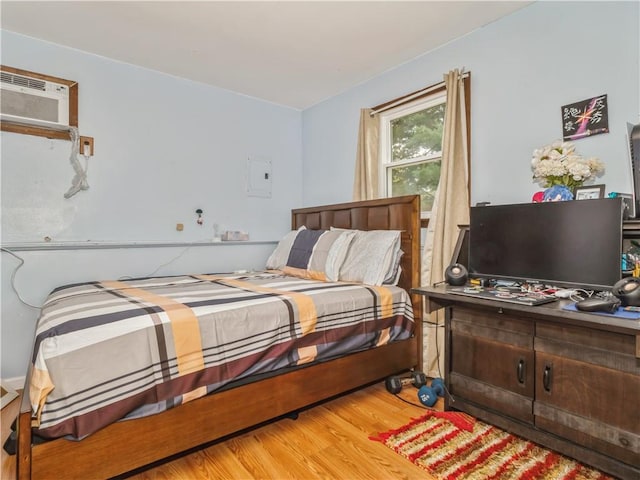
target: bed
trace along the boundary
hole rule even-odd
[[[283,269],[249,274],[204,274],[114,282],[94,282],[56,289],[47,301],[58,310],[44,309],[34,344],[33,362],[29,372],[17,424],[17,478],[109,478],[193,448],[369,384],[387,376],[421,365],[422,299],[407,292],[419,285],[420,231],[419,195],[392,198],[292,210],[292,235],[299,235],[288,259],[300,243],[301,230],[316,242],[326,238],[344,239],[348,230],[371,231],[391,230],[399,232],[400,249],[398,287],[362,285],[333,278],[319,278],[316,270],[300,268],[293,262]],[[174,329],[171,351],[160,352],[158,348],[138,348],[124,341],[108,319],[126,310],[139,312],[121,324],[139,336],[158,314],[148,303],[155,301],[166,316],[188,316],[183,334]],[[41,360],[53,349],[47,343],[57,330],[68,328],[68,323],[56,324],[59,318],[84,309],[87,299],[101,308],[81,317],[82,321],[105,327],[108,336],[94,347],[70,348],[60,340],[53,343],[64,352],[52,354],[46,363]],[[229,325],[236,325],[250,341],[226,327],[215,330],[214,336],[225,336],[226,351],[206,344],[206,324],[195,325],[213,311],[236,310],[220,306],[235,302],[264,313],[267,336],[234,317]],[[75,374],[69,390],[65,390],[65,381],[55,376],[56,358],[71,354],[71,350],[100,359],[104,372],[93,372],[96,384],[92,386],[85,372]],[[137,353],[127,356],[127,371],[141,373],[135,379],[117,373],[117,349]],[[199,330],[203,335],[201,354],[195,358],[181,352]],[[383,323],[356,325],[350,319],[354,311],[363,311]],[[350,306],[339,314],[325,309],[320,297],[332,298]],[[361,306],[354,298],[356,288],[372,298],[374,306]],[[167,376],[168,382],[158,381],[153,389],[139,385],[155,376]],[[124,390],[135,394],[112,401]],[[35,442],[33,432],[49,440]],[[52,383],[57,385],[57,394],[50,392]],[[149,374],[149,363],[159,367]],[[192,320],[189,312],[203,313]],[[107,372],[112,384],[100,377]],[[173,386],[181,387],[180,393],[174,395]],[[126,413],[134,418],[118,421]],[[87,334],[75,343],[87,341]],[[70,405],[64,399],[75,398]]]

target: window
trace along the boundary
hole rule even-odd
[[[443,89],[428,96],[380,114],[380,164],[381,168],[380,183],[380,194],[386,197],[413,194],[419,194],[421,198],[421,218],[429,218],[440,177],[442,149],[442,139],[446,101],[446,91]]]

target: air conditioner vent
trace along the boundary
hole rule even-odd
[[[19,124],[23,125],[65,130],[69,129],[70,109],[70,90],[66,80],[59,81],[53,77],[49,79],[43,79],[38,76],[32,76],[8,70],[0,70],[0,119],[3,123]]]
[[[13,74],[5,72],[1,72],[1,82],[15,85],[36,90],[45,91],[46,86],[46,82],[42,80],[27,77]]]

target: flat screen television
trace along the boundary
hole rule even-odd
[[[621,268],[623,208],[621,198],[598,199],[470,207],[469,272],[472,277],[533,282],[568,288],[583,288],[593,290],[609,290],[621,277]]]

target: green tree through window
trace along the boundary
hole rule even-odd
[[[441,150],[444,121],[445,105],[441,104],[412,114],[407,115],[391,121],[392,133],[392,160],[395,161],[426,156],[432,153],[440,154]]]
[[[381,116],[382,147],[380,156],[385,182],[385,196],[396,196],[414,194],[420,194],[423,217],[431,211],[439,181],[442,150],[442,135],[444,126],[445,96],[440,94],[406,107],[397,109]]]

